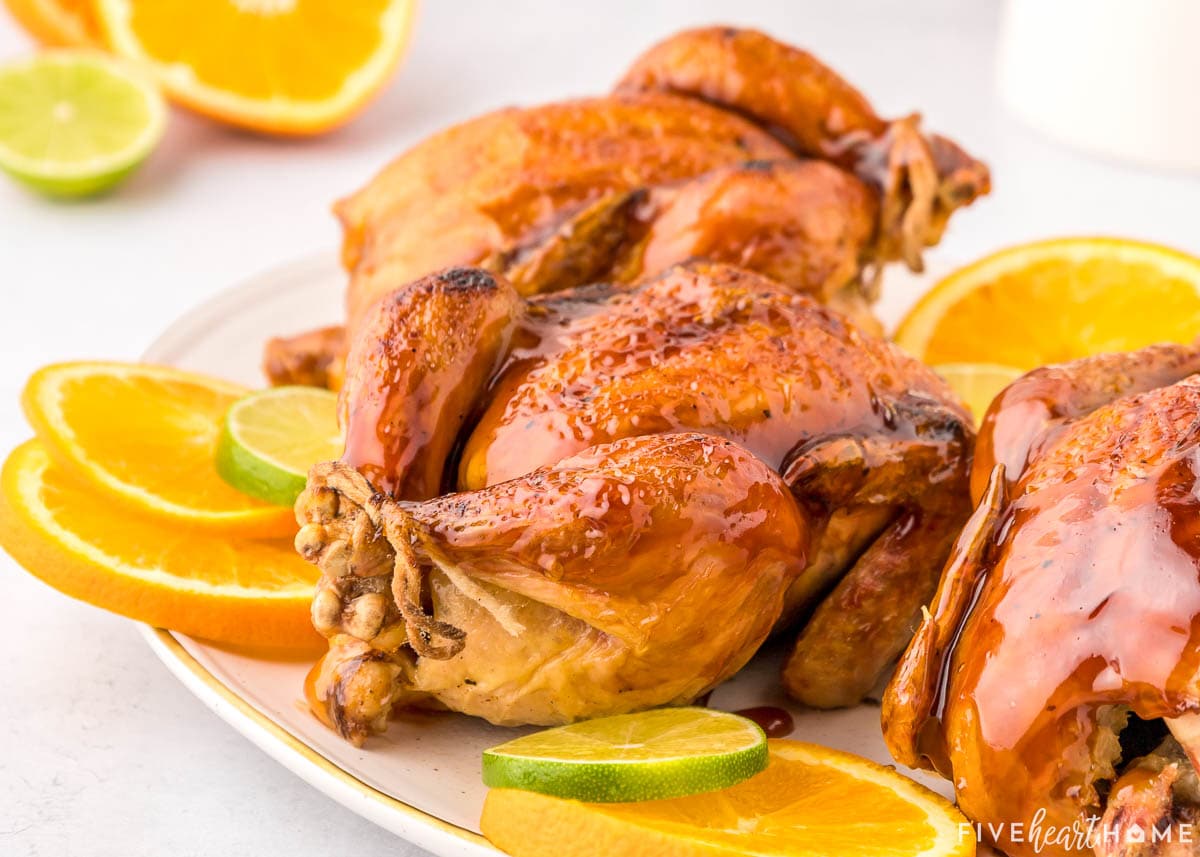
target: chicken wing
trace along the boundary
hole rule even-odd
[[[618,92],[666,92],[690,96],[752,118],[784,141],[799,155],[828,160],[854,173],[879,191],[881,199],[876,255],[883,260],[902,258],[915,270],[921,270],[921,251],[939,240],[950,213],[990,190],[989,170],[944,137],[922,135],[916,115],[893,121],[881,119],[861,93],[806,51],[781,43],[758,31],[725,27],[711,27],[679,33],[647,51],[632,67],[617,87]]]
[[[782,611],[787,588],[804,568],[809,534],[805,518],[778,474],[744,450],[712,435],[685,433],[632,438],[601,445],[503,484],[417,503],[396,501],[377,492],[358,471],[342,463],[318,465],[297,508],[303,525],[297,544],[325,573],[313,607],[314,625],[332,638],[331,651],[312,674],[308,689],[314,710],[352,742],[383,728],[393,704],[446,707],[503,724],[547,724],[692,700],[740,668],[767,636]]]
[[[458,442],[457,437],[476,406],[476,399],[505,357],[525,307],[510,284],[481,270],[455,269],[423,279],[387,298],[361,326],[350,353],[350,372],[340,400],[346,437],[346,456],[381,490],[398,499],[425,499],[441,493],[445,462]]]

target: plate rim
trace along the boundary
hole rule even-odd
[[[313,749],[225,685],[195,658],[171,631],[142,623],[135,623],[141,635],[158,658],[189,691],[227,723],[276,761],[311,785],[315,777],[340,788],[336,790],[318,789],[357,814],[379,824],[373,816],[365,814],[342,798],[345,789],[374,806],[403,816],[411,821],[470,845],[484,847],[488,853],[498,853],[484,837],[410,805],[365,783]],[[214,697],[229,708],[223,709],[214,703]],[[422,847],[424,843],[408,840]]]
[[[252,303],[262,295],[268,295],[280,288],[281,282],[313,279],[315,270],[322,276],[340,274],[348,277],[339,262],[339,251],[327,248],[288,259],[261,269],[221,289],[183,312],[158,333],[137,359],[141,362],[150,363],[169,362],[178,358],[178,349],[167,344],[178,339],[194,337],[221,323],[232,311],[248,302]],[[330,319],[329,325],[343,324],[343,319]]]

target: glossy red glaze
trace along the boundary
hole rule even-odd
[[[342,392],[343,425],[347,436],[343,461],[359,469],[375,487],[399,499],[423,499],[437,495],[443,488],[444,468],[478,396],[505,353],[517,321],[525,308],[509,283],[476,269],[452,269],[429,276],[388,296],[366,318],[353,341],[347,365],[352,368]]]
[[[514,340],[516,347],[487,397],[489,403],[465,447],[459,472],[459,488],[472,489],[501,482],[595,445],[630,436],[694,429],[708,430],[737,442],[777,469],[783,470],[793,452],[812,438],[839,434],[910,441],[938,409],[954,420],[968,421],[952,393],[936,375],[883,340],[865,336],[834,313],[778,284],[735,268],[700,266],[674,269],[646,285],[622,290],[591,288],[538,299]]]
[[[796,727],[792,715],[784,709],[772,706],[757,706],[738,710],[734,712],[753,721],[760,726],[769,738],[783,738],[793,733]]]
[[[1119,757],[1111,738],[1125,721],[1111,716],[1116,705],[1146,719],[1178,716],[1200,708],[1200,392],[1200,376],[1185,377],[1200,364],[1200,352],[1185,346],[1166,346],[1038,370],[1015,382],[989,411],[972,480],[977,496],[995,462],[1009,467],[1005,501],[980,559],[981,586],[958,588],[956,605],[936,601],[932,622],[951,643],[945,654],[920,630],[885,698],[885,726],[916,737],[889,741],[900,761],[934,763],[954,782],[961,808],[974,820],[1008,831],[1014,823],[1030,824],[1041,811],[1043,827],[1070,827],[1104,811],[1104,796]],[[940,699],[919,690],[913,676],[940,666]],[[998,844],[1011,854],[1033,855],[1033,843],[1000,835]],[[1065,855],[1071,849],[1053,842],[1040,853]],[[951,562],[947,574],[969,577],[971,569]],[[951,618],[955,608],[965,617],[956,632]]]
[[[630,439],[559,460],[554,465],[479,491],[450,494],[406,507],[442,560],[470,568],[479,579],[550,602],[551,587],[571,613],[627,639],[640,639],[665,619],[663,600],[695,600],[695,594],[676,584],[695,568],[744,569],[755,562],[780,564],[785,582],[801,570],[810,535],[807,523],[779,476],[740,447],[709,435],[694,433]],[[743,571],[746,587],[755,587],[755,575]]]

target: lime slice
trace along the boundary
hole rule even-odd
[[[765,732],[751,720],[729,713],[700,708],[670,708],[580,722],[522,737],[485,751],[483,758],[483,781],[489,787],[518,789],[589,802],[630,802],[683,796],[726,788],[761,772],[769,762]]]
[[[52,51],[24,61],[0,67],[0,168],[39,192],[62,197],[82,197],[109,189],[130,174],[153,150],[165,129],[167,112],[163,98],[154,84],[125,63],[90,51]]]
[[[1005,365],[988,363],[948,363],[934,366],[934,370],[943,377],[965,402],[975,418],[977,424],[981,422],[993,399],[1007,386],[1023,374],[1023,370]]]
[[[312,387],[284,386],[253,393],[239,400],[229,409],[217,450],[217,469],[223,479],[239,491],[277,505],[291,506],[304,488],[308,472],[313,464],[339,457],[344,447],[337,419],[337,395],[327,390]]]

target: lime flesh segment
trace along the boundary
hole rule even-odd
[[[227,413],[217,451],[217,469],[224,480],[239,491],[277,505],[291,506],[305,487],[307,474],[312,465],[337,458],[342,454],[343,443],[337,420],[337,395],[327,390],[310,387],[286,386],[253,393],[236,402]]]
[[[156,85],[126,63],[89,51],[54,51],[0,68],[0,168],[37,191],[60,197],[77,197],[95,194],[113,187],[139,166],[159,142],[166,125],[166,105]]]
[[[726,788],[763,771],[768,763],[767,737],[761,728],[751,720],[729,713],[700,708],[670,708],[581,722],[525,736],[485,751],[483,758],[483,780],[488,787],[518,789],[589,802],[629,802],[677,797]]]

